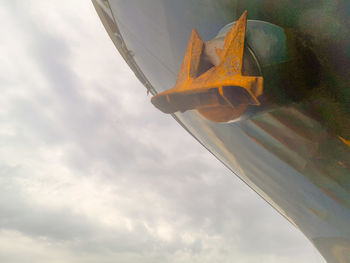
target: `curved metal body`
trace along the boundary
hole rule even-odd
[[[216,123],[203,118],[197,111],[189,111],[182,113],[175,113],[174,117],[201,143],[222,162],[308,237],[328,262],[350,262],[350,148],[349,143],[350,135],[350,99],[349,80],[350,52],[349,15],[344,7],[346,3],[339,1],[280,1],[275,0],[251,1],[151,0],[147,1],[127,0],[93,0],[94,5],[114,43],[127,62],[147,88],[154,94],[170,89],[175,83],[192,29],[196,28],[203,40],[207,41],[214,38],[225,25],[236,20],[243,10],[248,10],[248,19],[260,20],[272,23],[285,30],[284,35],[289,43],[295,40],[303,46],[300,50],[311,49],[319,64],[315,65],[305,55],[301,61],[310,63],[300,67],[298,58],[292,68],[303,81],[303,85],[294,86],[297,80],[290,78],[286,84],[293,88],[286,89],[288,104],[281,99],[269,110],[245,120],[233,123]],[[291,67],[275,70],[272,57],[261,63],[264,79],[264,89],[270,87],[272,95],[278,93],[284,76]],[[254,44],[253,51],[270,56],[263,44],[271,41],[262,29],[257,28],[252,37],[259,39]],[[288,54],[294,56],[293,52],[300,47],[293,45]],[[270,80],[265,83],[266,75]]]

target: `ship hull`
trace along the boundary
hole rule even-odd
[[[302,101],[274,107],[267,111],[240,122],[219,124],[208,120],[195,111],[173,114],[174,118],[205,147],[235,174],[308,237],[328,262],[350,262],[350,171],[348,166],[350,159],[350,147],[331,131],[325,122],[314,116],[309,110],[311,106]],[[107,5],[104,1],[93,0],[95,7],[118,50],[143,84],[154,94],[170,89],[175,83],[192,29],[196,28],[200,36],[206,41],[214,38],[220,29],[237,18],[244,9],[248,10],[248,19],[262,20],[276,24],[283,28],[302,29],[304,34],[313,35],[308,31],[319,26],[310,22],[308,18],[322,11],[321,7],[316,7],[312,1],[287,1],[283,7],[281,1],[247,1],[243,4],[236,1],[219,0],[215,1],[179,0],[156,0],[144,1],[130,0],[126,1],[110,0]],[[347,47],[348,39],[339,40],[336,31],[319,32],[319,37],[336,39],[327,46]],[[330,65],[345,84],[347,80],[343,73],[348,62],[329,60]],[[340,18],[340,23],[347,23],[348,17],[334,8],[334,12],[326,15]],[[334,52],[338,52],[340,56],[344,50],[335,47]],[[321,48],[318,56],[328,56]],[[303,13],[298,9],[304,2]],[[283,15],[283,12],[289,13],[289,18]]]

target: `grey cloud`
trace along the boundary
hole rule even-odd
[[[0,229],[10,229],[19,231],[29,236],[36,237],[44,237],[61,240],[65,240],[74,239],[75,237],[84,238],[90,236],[93,231],[94,225],[90,222],[84,216],[75,214],[68,209],[53,209],[52,211],[44,209],[41,207],[27,201],[26,194],[23,192],[16,179],[26,176],[22,167],[10,167],[3,164],[0,169],[1,174],[0,183],[0,190],[2,197],[0,200],[0,209],[1,213],[0,222]]]

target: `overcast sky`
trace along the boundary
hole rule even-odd
[[[318,253],[304,236],[238,179],[178,125],[171,117],[162,114],[151,105],[145,89],[126,65],[108,37],[90,1],[82,0],[67,1],[47,0],[0,0],[0,19],[2,36],[0,40],[0,81],[1,85],[0,112],[0,263],[85,262],[89,263],[122,262],[128,263],[145,262],[237,262],[242,263],[269,262],[283,263],[292,262],[324,262]]]

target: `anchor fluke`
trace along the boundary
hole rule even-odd
[[[233,120],[240,117],[247,109],[249,105],[260,105],[258,98],[263,92],[263,78],[258,76],[246,76],[242,75],[244,44],[246,28],[246,19],[247,15],[245,11],[225,37],[223,48],[216,50],[219,57],[220,63],[216,66],[211,67],[205,72],[201,74],[199,72],[202,56],[205,44],[195,29],[193,29],[191,36],[175,86],[171,89],[160,93],[151,98],[151,102],[164,113],[184,112],[188,110],[197,110],[201,115],[210,120],[216,122],[225,122]]]

